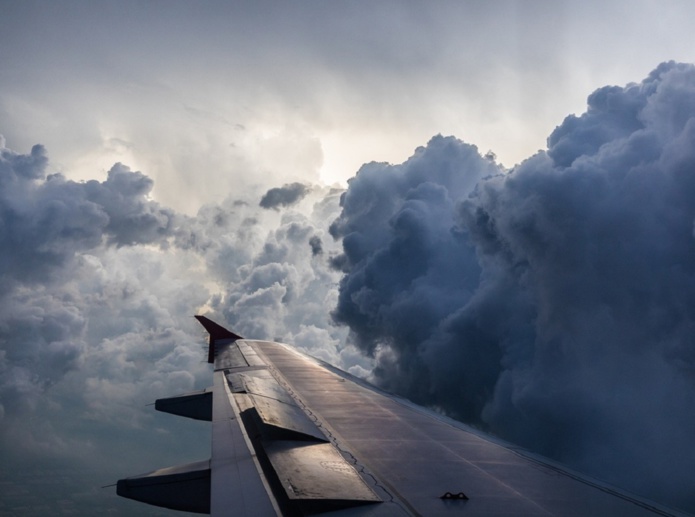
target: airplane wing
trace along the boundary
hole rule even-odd
[[[210,334],[208,361],[214,364],[213,388],[155,402],[158,410],[212,422],[212,459],[162,470],[117,481],[118,495],[163,507],[220,516],[321,515],[376,517],[397,515],[530,516],[645,516],[682,514],[627,494],[573,472],[554,463],[487,436],[467,426],[375,388],[364,381],[280,343],[245,339],[202,316],[195,316]]]

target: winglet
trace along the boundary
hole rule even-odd
[[[225,339],[230,339],[234,340],[243,338],[209,319],[203,316],[195,315],[195,317],[204,327],[210,335],[208,358],[208,363],[214,363],[215,352],[215,348],[214,344],[216,340]]]

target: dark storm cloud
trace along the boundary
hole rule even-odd
[[[323,247],[321,238],[318,236],[312,236],[309,240],[309,244],[311,248],[312,256],[317,256],[323,254]]]
[[[267,209],[278,209],[282,207],[293,205],[301,200],[306,196],[310,189],[307,185],[296,182],[290,184],[286,184],[281,187],[272,188],[266,192],[261,199],[260,206]]]
[[[695,458],[689,451],[695,436],[695,242],[695,66],[664,63],[639,84],[600,88],[589,97],[586,114],[568,117],[548,138],[548,152],[539,152],[509,173],[498,171],[474,149],[453,139],[436,138],[401,166],[367,165],[350,184],[332,234],[342,239],[344,271],[335,320],[348,325],[359,348],[377,357],[376,379],[388,387],[607,480],[649,496],[694,509],[692,476]]]
[[[453,138],[437,136],[426,147],[417,149],[415,155],[402,165],[372,163],[362,167],[342,198],[342,214],[331,226],[332,236],[342,238],[344,255],[333,258],[332,263],[348,271],[341,281],[340,296],[335,314],[335,320],[349,325],[364,350],[374,353],[376,345],[398,343],[405,349],[415,351],[420,343],[448,313],[450,307],[465,303],[478,283],[479,271],[474,252],[465,235],[453,228],[456,200],[465,197],[482,178],[502,172],[494,164],[481,158],[476,148]],[[405,377],[418,373],[409,370],[416,365],[407,360],[400,364]]]
[[[131,171],[127,166],[117,163],[109,170],[106,182],[89,181],[85,185],[86,199],[100,207],[108,217],[108,223],[104,230],[110,244],[125,245],[159,243],[173,231],[174,212],[169,209],[164,208],[147,198],[153,186],[153,181],[139,171]]]
[[[47,160],[45,151],[41,145],[34,146],[30,154],[24,155],[5,149],[4,144],[0,156],[0,245],[3,250],[0,260],[0,277],[4,282],[10,278],[25,281],[45,279],[52,271],[63,266],[79,252],[96,247],[104,240],[118,245],[161,242],[171,231],[173,213],[147,198],[152,186],[152,181],[139,172],[132,172],[121,164],[113,165],[105,182],[91,181],[80,183],[68,180],[59,174],[46,174]]]

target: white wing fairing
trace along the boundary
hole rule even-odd
[[[374,516],[400,515],[531,516],[615,516],[680,515],[675,512],[615,490],[512,447],[498,443],[465,426],[383,392],[339,370],[278,343],[244,339],[204,317],[196,316],[210,334],[208,361],[214,364],[214,386],[206,390],[156,401],[156,409],[212,422],[212,459],[117,481],[117,494],[162,507],[221,516],[312,515],[316,514]]]

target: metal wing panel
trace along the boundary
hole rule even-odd
[[[260,397],[274,400],[278,402],[293,406],[298,406],[294,400],[285,389],[280,386],[275,379],[270,376],[262,377],[251,374],[241,374],[247,393]]]
[[[320,502],[328,500],[332,503],[343,501],[381,502],[380,498],[367,486],[353,466],[348,463],[331,444],[323,443],[289,442],[279,441],[267,445],[265,449],[289,498]]]
[[[230,342],[228,343],[218,343],[216,347],[215,364],[215,370],[224,369],[240,368],[249,366],[243,354],[240,350],[236,342]]]
[[[280,378],[285,380],[302,405],[318,419],[319,424],[339,449],[347,451],[413,512],[423,515],[442,515],[461,512],[467,516],[538,515],[581,516],[592,515],[631,516],[676,514],[657,505],[640,500],[555,465],[484,437],[467,427],[367,386],[361,381],[354,382],[350,376],[277,343],[249,341]],[[447,491],[451,494],[465,493],[467,499],[440,499]]]
[[[285,404],[279,401],[258,396],[252,396],[254,406],[263,424],[276,428],[279,433],[275,433],[275,436],[290,436],[295,439],[306,439],[322,441],[327,441],[325,437],[316,426],[301,409],[294,405]]]
[[[249,366],[263,366],[265,363],[258,356],[253,348],[248,345],[244,340],[240,340],[236,342],[238,346]]]

